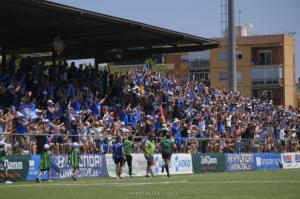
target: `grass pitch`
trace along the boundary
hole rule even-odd
[[[229,198],[244,199],[289,199],[300,199],[300,170],[279,170],[275,171],[265,171],[233,172],[207,173],[184,175],[175,175],[168,178],[165,176],[160,176],[152,178],[139,177],[133,178],[128,178],[118,181],[113,178],[81,179],[75,182],[70,179],[53,181],[53,183],[43,182],[40,185],[33,182],[17,182],[12,185],[8,185],[0,184],[0,198],[3,199],[88,199],[119,199],[136,198],[145,199],[149,198],[154,199],[182,199],[186,198],[205,199],[213,199],[218,198],[225,199]]]

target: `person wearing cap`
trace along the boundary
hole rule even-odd
[[[80,168],[79,166],[80,156],[80,152],[79,145],[76,141],[75,143],[74,141],[72,149],[68,157],[69,163],[70,165],[73,169],[72,175],[71,176],[74,182],[75,181],[77,180],[77,178]]]
[[[36,181],[37,183],[41,183],[41,179],[40,179],[42,175],[44,175],[47,171],[48,175],[48,182],[52,182],[51,177],[51,171],[50,173],[51,165],[51,157],[52,153],[48,144],[45,144],[44,146],[44,150],[42,152],[40,156],[40,171],[37,177],[36,176]]]
[[[54,102],[53,101],[49,99],[47,102],[48,107],[47,105],[46,117],[47,119],[52,120],[54,119],[54,114],[56,110],[54,104]]]
[[[12,184],[12,182],[8,180],[8,161],[6,157],[7,153],[7,151],[5,151],[4,141],[0,141],[0,170],[4,170],[4,179],[5,177],[4,182],[6,184]]]

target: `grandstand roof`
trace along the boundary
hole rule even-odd
[[[56,36],[60,36],[64,40],[65,48],[63,54],[63,58],[86,58],[97,57],[102,61],[113,61],[121,59],[128,59],[149,56],[153,54],[179,52],[196,51],[204,50],[217,47],[219,43],[216,41],[192,35],[174,31],[146,24],[120,18],[68,6],[43,0],[0,0],[0,18],[2,19],[0,31],[0,46],[5,46],[8,53],[35,53],[47,52],[51,51],[51,43]]]

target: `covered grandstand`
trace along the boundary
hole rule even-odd
[[[85,10],[43,0],[2,0],[0,3],[0,17],[2,20],[0,32],[0,44],[4,63],[7,54],[50,53],[53,51],[51,44],[54,38],[59,37],[63,40],[64,46],[63,52],[60,56],[61,59],[72,59],[97,58],[98,63],[132,59],[151,56],[152,54],[193,51],[199,51],[214,48],[218,46],[218,42],[208,39],[184,33],[174,31],[137,22],[90,11]]]

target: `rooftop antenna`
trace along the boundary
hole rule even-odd
[[[221,37],[224,37],[228,27],[228,0],[221,0]]]
[[[239,18],[239,26],[241,26],[241,15],[243,11],[242,11],[240,8],[238,12]]]

